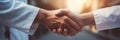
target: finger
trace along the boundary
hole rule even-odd
[[[59,17],[66,15],[68,15],[66,14],[70,11],[68,10],[62,10],[57,14],[55,15]]]
[[[59,17],[63,16],[67,16],[72,19],[76,21],[77,22],[79,22],[79,19],[80,15],[76,13],[76,14],[71,12],[70,10],[60,10],[62,11],[55,15]]]
[[[69,35],[73,35],[77,33],[76,30],[75,30],[67,23],[65,23],[62,25],[64,29],[65,27],[68,31],[67,34]],[[63,34],[63,33],[62,32],[62,34]]]
[[[68,36],[67,35],[68,30],[66,28],[62,29],[64,30],[63,33],[64,36]]]
[[[47,28],[52,29],[57,29],[60,24],[61,24],[59,19],[52,19],[47,21],[47,26],[46,24]]]
[[[79,14],[68,13],[67,17],[68,17],[75,22],[76,22],[77,25],[79,25],[79,27],[83,27],[82,26],[80,22],[84,23],[80,20],[80,18]]]
[[[68,18],[66,18],[65,21],[66,22],[70,25],[71,25],[71,27],[75,29],[77,31],[81,31],[81,29],[77,23],[72,20]]]
[[[56,29],[52,29],[52,32],[56,33]]]
[[[59,17],[62,16],[67,16],[68,17],[78,24],[80,28],[81,27],[82,29],[82,26],[80,22],[81,22],[80,17],[80,15],[76,13],[76,15],[74,12],[74,15],[71,11],[67,10],[63,10],[63,11],[55,15]]]
[[[58,34],[62,34],[62,28],[58,28],[57,31]]]

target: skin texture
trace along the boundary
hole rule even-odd
[[[89,26],[95,25],[95,21],[94,18],[93,13],[90,12],[78,15],[74,15],[73,13],[69,11],[68,13],[60,13],[56,16],[66,16],[73,20],[75,21],[73,22],[76,22],[79,26],[80,27],[79,31],[83,31],[82,30],[83,27],[88,25]]]
[[[70,18],[66,16],[63,16],[59,17],[55,15],[59,14],[58,15],[61,13],[68,13],[70,12],[65,10],[59,9],[61,10],[57,9],[59,10],[53,10],[49,11],[49,10],[40,9],[40,11],[36,18],[36,20],[40,22],[40,24],[45,24],[45,26],[49,31],[54,32],[58,34],[65,35],[63,36],[71,35],[69,36],[75,35],[78,31],[79,33],[80,28],[78,24],[75,22],[73,22],[75,21]],[[37,31],[39,31],[38,29]]]

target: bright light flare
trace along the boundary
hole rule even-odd
[[[74,13],[74,11],[80,13],[80,12],[83,7],[83,4],[88,0],[69,0],[65,1],[67,2],[67,9],[69,9],[73,11]]]
[[[99,2],[99,0],[68,0],[66,1],[67,3],[66,2],[67,7],[66,8],[71,10],[72,11],[76,13],[80,13],[84,10],[85,12],[84,8],[88,8],[88,10],[94,10],[99,8],[98,4]]]

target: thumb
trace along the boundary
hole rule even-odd
[[[73,11],[66,10],[62,10],[57,14],[55,15],[59,17],[66,16],[78,24],[80,28],[82,26],[80,22],[81,22],[80,18],[80,14],[76,13],[71,12]]]
[[[68,17],[76,22],[80,22],[80,18],[79,20],[80,16],[80,14],[72,13],[71,11],[67,10],[62,10],[57,14],[55,15],[58,17],[67,16]]]
[[[57,17],[68,16],[68,13],[71,11],[66,10],[62,10],[57,14],[56,15]]]

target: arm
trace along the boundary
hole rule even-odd
[[[24,32],[29,33],[29,31],[34,20],[39,11],[39,8],[28,5],[23,2],[14,0],[1,0],[0,3],[0,24],[11,26],[20,30]],[[31,33],[32,35],[32,30]],[[37,28],[36,26],[35,28]],[[35,29],[34,28],[34,30],[35,30]]]
[[[90,25],[96,25],[97,32],[98,31],[105,30],[109,29],[118,28],[120,27],[119,23],[120,25],[119,19],[120,21],[120,11],[119,13],[120,9],[120,6],[111,6],[113,7],[109,7],[97,10],[84,14],[81,14],[80,16],[80,20],[84,21],[82,22],[83,24],[82,23],[83,26]]]
[[[120,9],[120,6],[111,6],[113,7],[109,7],[97,10],[87,13],[83,14],[78,15],[80,14],[78,14],[76,15],[72,13],[69,13],[65,14],[67,13],[62,14],[62,13],[57,16],[65,15],[72,19],[73,20],[78,24],[79,24],[79,25],[81,28],[88,25],[96,25],[96,29],[99,31],[104,30],[116,28],[120,27],[120,20],[119,22],[120,18],[120,11],[119,13]],[[81,29],[80,28],[80,30],[81,30]]]

